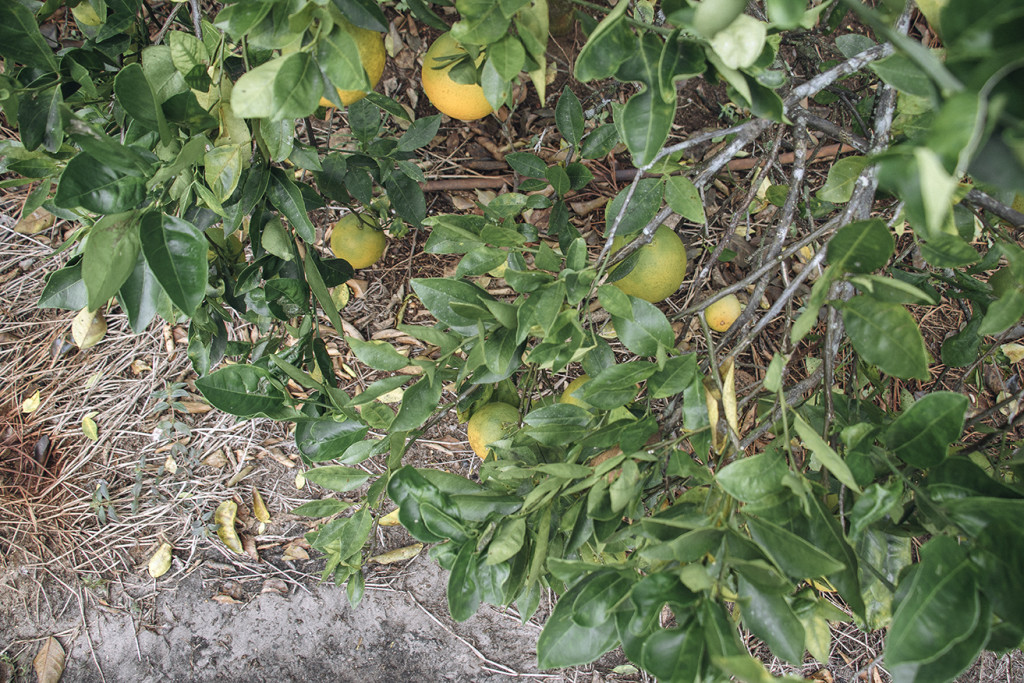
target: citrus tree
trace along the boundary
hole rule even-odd
[[[188,352],[205,398],[228,414],[292,421],[309,480],[336,491],[366,491],[352,515],[344,502],[325,498],[295,511],[326,520],[308,540],[328,558],[323,577],[346,584],[353,603],[363,594],[363,548],[389,497],[401,522],[450,573],[448,597],[452,617],[465,620],[484,602],[515,606],[529,619],[548,588],[559,596],[537,644],[542,669],[587,663],[619,644],[629,659],[661,680],[771,679],[739,640],[741,624],[789,663],[829,656],[831,621],[851,619],[865,629],[887,628],[885,666],[900,681],[951,680],[984,649],[1016,649],[1024,637],[1024,504],[1017,433],[1021,385],[1010,380],[994,405],[980,411],[969,396],[987,372],[1006,376],[1022,350],[1013,344],[1024,309],[1024,256],[1017,239],[1024,178],[1024,6],[1013,0],[932,0],[916,8],[899,1],[703,0],[570,4],[587,38],[572,67],[578,93],[599,85],[616,96],[586,111],[573,88],[547,94],[549,10],[546,0],[379,3],[368,0],[229,2],[207,18],[194,1],[159,17],[141,0],[48,1],[0,4],[0,105],[21,138],[2,142],[4,187],[33,183],[25,215],[41,207],[81,226],[61,248],[72,255],[47,281],[40,305],[80,311],[85,328],[105,309],[119,307],[137,332],[156,318],[189,324]],[[507,155],[517,185],[471,215],[427,215],[415,153],[435,138],[441,115],[413,118],[402,104],[370,90],[380,75],[376,36],[389,26],[382,5],[447,34],[425,62],[438,109],[466,119],[515,103],[513,85],[530,81],[540,102],[553,100],[564,153],[554,162],[524,150]],[[397,326],[426,350],[413,360],[384,342],[346,339],[356,358],[383,375],[355,397],[340,389],[323,337],[343,330],[332,289],[351,279],[354,250],[378,255],[379,236],[338,231],[328,250],[307,212],[331,203],[361,214],[344,230],[425,228],[427,253],[461,255],[454,277],[413,279],[410,287],[437,324]],[[472,444],[482,456],[479,481],[402,464],[408,446],[452,409],[470,421]],[[594,180],[589,161],[606,157],[620,141],[638,171],[606,207],[602,246],[589,249],[567,201]],[[691,78],[719,87],[728,128],[678,134],[679,87]],[[344,110],[351,136],[344,149],[321,149],[295,132],[322,100]],[[924,336],[921,321],[950,309],[957,312],[949,337]],[[258,343],[231,339],[228,326],[240,318],[265,332]],[[500,273],[514,295],[494,297],[473,278]],[[823,184],[811,176],[830,137],[835,157]],[[729,285],[711,279],[729,260],[743,267]],[[756,145],[763,152],[745,175],[734,159]],[[543,229],[524,219],[532,209],[548,212]],[[561,377],[586,374],[559,399]],[[372,457],[385,472],[378,477],[357,466]],[[402,391],[398,412],[376,399]],[[306,389],[301,401],[288,392],[289,380]],[[729,194],[710,217],[711,197]]]

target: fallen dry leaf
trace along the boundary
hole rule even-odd
[[[254,467],[252,466],[246,466],[241,470],[234,475],[227,481],[225,485],[229,488],[235,485],[247,476],[253,471]]]
[[[227,463],[227,458],[222,449],[217,449],[205,457],[201,464],[216,468],[223,468]]]
[[[259,561],[260,559],[256,546],[255,537],[248,534],[243,534],[241,537],[243,549],[248,556],[255,561]]]
[[[66,658],[65,652],[58,640],[51,636],[44,643],[33,661],[33,666],[39,683],[57,683],[61,677],[64,670]]]
[[[234,527],[237,511],[237,504],[231,500],[226,500],[219,505],[214,516],[214,520],[217,525],[217,532],[218,536],[227,547],[235,553],[242,554],[244,551],[241,541]]]
[[[253,484],[251,491],[252,491],[253,505],[253,513],[257,520],[262,523],[269,523],[270,519],[270,514],[261,495]]]
[[[211,600],[218,603],[223,605],[228,604],[239,604],[242,602],[230,596],[222,594],[219,594],[212,597]]]
[[[107,325],[103,316],[97,311],[91,311],[87,308],[83,308],[75,317],[72,322],[71,333],[76,345],[81,349],[87,349],[95,345],[106,335]]]
[[[287,585],[283,580],[275,578],[265,580],[260,593],[274,593],[286,596],[288,593],[288,589]]]
[[[38,208],[28,216],[23,216],[15,226],[15,232],[22,234],[31,235],[37,234],[53,226],[55,222],[55,216],[42,208]]]
[[[203,414],[209,412],[213,409],[212,406],[206,403],[198,401],[182,401],[181,404],[189,414]]]
[[[420,553],[424,546],[421,542],[400,548],[371,557],[368,561],[370,563],[375,563],[384,565],[409,560],[415,557]]]
[[[293,541],[285,546],[281,559],[284,561],[308,560],[309,556],[306,550],[297,541]]]
[[[26,414],[32,413],[40,407],[41,403],[41,395],[38,389],[32,396],[24,400],[21,406],[21,411]]]
[[[173,548],[171,544],[163,542],[149,560],[148,567],[149,574],[155,579],[160,577],[169,571],[172,561],[172,552]]]

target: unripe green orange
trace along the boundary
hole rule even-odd
[[[330,240],[331,249],[336,257],[344,259],[355,269],[367,268],[377,262],[382,256],[386,246],[386,238],[373,219],[363,214],[349,213],[334,224]]]
[[[627,275],[611,283],[625,293],[653,303],[660,302],[675,293],[682,283],[685,276],[687,260],[685,247],[676,232],[667,226],[663,225],[657,228],[650,243],[640,248],[638,258],[634,267]],[[612,251],[616,252],[630,242],[637,235],[615,236],[612,245]]]
[[[519,410],[510,404],[500,402],[486,404],[470,417],[467,427],[467,434],[470,445],[474,452],[483,460],[492,452],[487,445],[506,437],[519,423]]]

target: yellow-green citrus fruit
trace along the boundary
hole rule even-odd
[[[499,402],[494,402],[486,405],[475,412],[468,421],[467,432],[469,442],[472,449],[482,460],[486,458],[490,452],[487,445],[506,437],[519,423],[519,410],[510,404]]]
[[[480,85],[458,83],[451,79],[449,72],[454,63],[439,61],[441,58],[466,52],[448,32],[438,37],[424,55],[421,81],[424,92],[435,108],[452,118],[467,121],[480,119],[494,110],[487,100]],[[482,54],[477,61],[478,66],[483,59]]]
[[[726,331],[739,316],[742,310],[742,306],[736,296],[731,294],[713,303],[705,309],[704,314],[709,327],[713,330],[720,332]]]
[[[559,402],[574,405],[588,410],[592,407],[588,403],[577,396],[572,395],[591,379],[588,375],[584,374],[571,381],[559,398]]]
[[[355,40],[363,67],[369,78],[371,91],[378,84],[384,69],[386,58],[386,52],[382,34],[356,26],[342,19],[339,26],[349,34]],[[348,106],[366,96],[368,91],[338,89],[338,94],[343,105]],[[321,98],[319,106],[330,107],[336,106],[326,98]]]
[[[639,256],[633,269],[622,278],[611,283],[627,294],[654,303],[662,301],[675,293],[683,282],[687,261],[685,247],[677,234],[669,227],[662,225],[655,231],[652,241],[639,249]],[[630,242],[636,235],[616,236],[612,243],[612,252],[617,251]]]
[[[334,224],[330,240],[331,249],[335,256],[345,260],[355,269],[367,268],[377,262],[382,256],[386,246],[386,239],[383,232],[372,219],[362,214],[351,213],[344,216]]]

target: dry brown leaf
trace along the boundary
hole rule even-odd
[[[213,409],[212,406],[206,403],[198,401],[182,401],[181,404],[189,414],[203,414],[209,412]]]
[[[227,457],[222,449],[217,449],[205,457],[201,464],[220,469],[227,464]]]
[[[243,534],[241,537],[243,549],[250,558],[258,562],[260,559],[256,545],[255,537],[248,534]]]
[[[409,560],[415,557],[422,551],[424,544],[420,543],[410,545],[383,553],[370,558],[367,562],[380,564],[384,565]]]
[[[222,594],[219,594],[212,597],[211,600],[218,603],[223,605],[230,604],[241,604],[241,601],[234,598],[230,596]]]
[[[227,481],[225,485],[229,488],[235,485],[247,476],[253,471],[254,467],[252,466],[246,466],[241,470],[234,475]]]
[[[130,364],[130,369],[133,374],[138,376],[152,370],[152,367],[140,360],[135,360]]]
[[[22,234],[31,235],[37,234],[53,226],[55,222],[55,216],[44,209],[39,208],[27,217],[23,216],[15,226],[15,232]]]
[[[173,548],[170,543],[163,542],[149,560],[148,567],[149,574],[155,579],[160,577],[169,571],[172,561],[172,552]]]
[[[265,580],[260,593],[276,593],[285,596],[288,594],[288,589],[287,585],[283,580],[275,578]]]
[[[66,656],[63,648],[56,638],[49,636],[32,662],[39,683],[57,683],[61,677],[65,667]]]
[[[305,549],[296,541],[293,541],[285,546],[281,559],[284,561],[308,560],[309,556]]]
[[[368,286],[367,280],[363,279],[351,279],[345,282],[351,290],[353,296],[358,299],[365,296]]]

